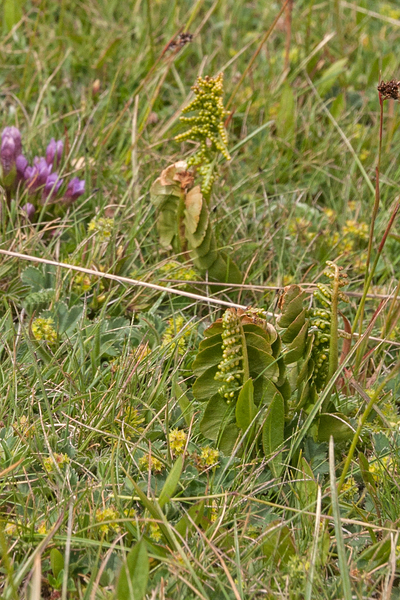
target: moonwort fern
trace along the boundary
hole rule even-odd
[[[254,423],[259,423],[259,428],[253,427],[254,442],[261,427],[263,448],[271,450],[271,432],[275,425],[283,432],[285,424],[298,423],[302,411],[308,411],[315,403],[319,394],[326,386],[338,361],[338,301],[347,301],[340,288],[346,281],[335,264],[330,262],[325,273],[330,279],[330,283],[319,285],[314,296],[315,305],[310,308],[306,306],[307,295],[298,285],[287,287],[280,305],[281,313],[275,326],[267,320],[266,312],[256,309],[240,310],[228,309],[221,318],[205,331],[205,339],[201,342],[198,354],[193,364],[193,370],[196,380],[193,386],[195,400],[207,402],[201,426],[203,434],[217,441],[222,449],[232,448],[236,438]],[[337,413],[320,415],[316,424],[323,420],[325,436],[327,422],[335,435],[335,424],[340,423],[341,439],[352,432],[346,429],[346,419],[343,415],[340,422]],[[278,414],[281,421],[275,423]]]

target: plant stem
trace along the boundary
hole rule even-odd
[[[338,305],[340,281],[340,272],[338,266],[334,264],[331,264],[335,271],[335,275],[333,281],[333,287],[331,305],[331,320],[330,337],[329,360],[329,364],[328,379],[331,379],[337,370],[338,366]]]
[[[375,199],[373,209],[369,234],[368,248],[367,250],[366,273],[366,278],[364,288],[364,293],[360,303],[358,312],[359,314],[359,333],[362,334],[362,327],[364,315],[365,301],[365,296],[368,291],[372,278],[369,278],[370,263],[371,259],[373,241],[375,224],[380,202],[380,170],[382,149],[383,127],[383,100],[380,92],[379,94],[380,114],[379,141],[378,160],[376,170]],[[373,266],[372,274],[375,270]],[[357,318],[354,323],[357,324]]]

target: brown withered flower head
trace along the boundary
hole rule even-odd
[[[387,82],[383,81],[378,85],[377,89],[379,93],[380,93],[384,100],[389,99],[400,100],[400,81],[392,80]]]
[[[171,41],[168,46],[168,50],[175,50],[175,49],[184,47],[186,44],[191,42],[193,38],[192,34],[188,32],[184,33],[180,33],[177,37],[176,39]]]

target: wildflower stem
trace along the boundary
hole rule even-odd
[[[380,171],[382,147],[383,129],[383,99],[381,94],[379,91],[380,117],[378,158],[376,169],[375,198],[372,215],[369,236],[366,265],[366,277],[364,287],[364,293],[359,306],[359,332],[361,335],[364,314],[365,302],[365,297],[371,283],[372,277],[369,277],[370,271],[370,264],[371,258],[375,224],[380,202]],[[371,273],[373,276],[376,266],[375,261],[371,269]],[[355,324],[358,322],[355,319]]]

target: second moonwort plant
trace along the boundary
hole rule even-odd
[[[27,191],[31,201],[22,207],[28,219],[32,220],[37,206],[57,202],[67,205],[71,204],[85,192],[85,181],[74,177],[67,182],[64,178],[60,177],[57,170],[61,162],[63,151],[63,141],[52,138],[47,147],[45,157],[35,157],[31,166],[22,152],[22,141],[20,131],[15,127],[7,127],[2,131],[0,153],[1,181],[6,191],[8,203],[11,199],[12,195],[19,186]]]

